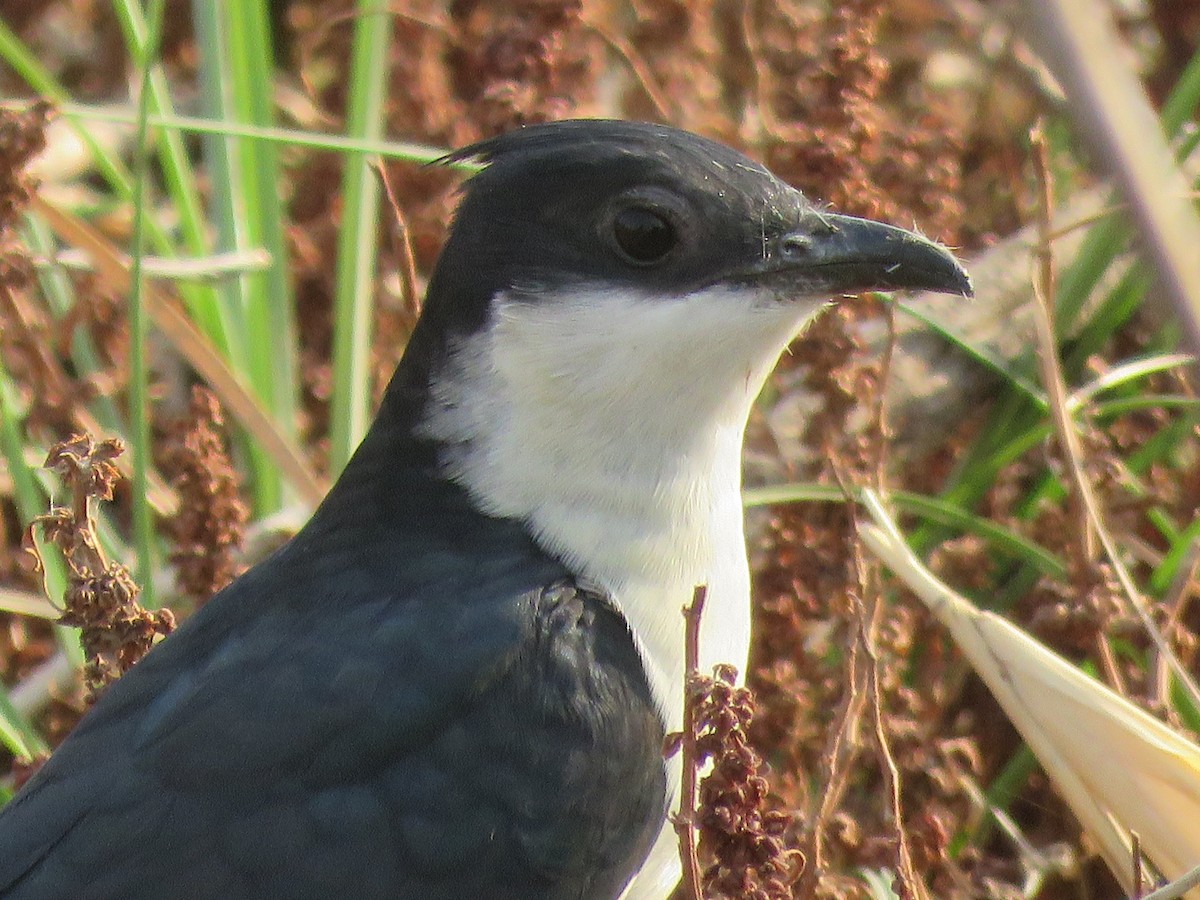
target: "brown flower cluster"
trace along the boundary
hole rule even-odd
[[[231,464],[226,446],[223,417],[217,398],[207,387],[195,386],[193,390],[188,414],[176,422],[161,453],[160,466],[180,496],[178,510],[167,526],[175,545],[169,559],[177,566],[177,582],[182,593],[201,604],[239,575],[242,567],[236,556],[243,543],[249,511],[239,492],[239,478]]]
[[[923,92],[909,115],[897,101],[882,102],[893,72],[880,46],[882,32],[889,23],[889,4],[876,0],[849,0],[818,16],[810,3],[792,2],[758,4],[754,11],[761,98],[768,135],[764,152],[769,166],[792,183],[848,212],[899,222],[915,219],[944,239],[953,239],[961,220],[961,143],[950,118],[939,114],[934,99]]]
[[[49,514],[38,518],[30,528],[40,527],[45,538],[61,550],[69,568],[69,584],[63,598],[65,610],[59,620],[60,624],[79,627],[86,660],[84,672],[90,700],[94,701],[108,684],[117,679],[148,652],[156,638],[174,629],[174,616],[169,610],[147,611],[136,602],[139,589],[123,564],[107,562],[99,546],[90,510],[93,499],[110,500],[119,475],[114,460],[125,450],[120,440],[107,440],[95,445],[89,435],[76,436],[52,446],[45,464],[63,480],[71,494],[71,507],[54,507]],[[36,556],[36,547],[30,539],[30,546]]]
[[[468,115],[486,134],[502,131],[515,126],[570,116],[593,88],[597,69],[593,43],[583,31],[581,0],[523,0],[502,4],[461,1],[451,4],[454,46],[449,58],[458,95],[468,106]]]
[[[18,215],[29,203],[33,188],[29,178],[24,171],[29,162],[45,148],[45,129],[50,117],[50,104],[41,101],[23,112],[5,112],[0,118],[0,224],[5,230],[5,239],[9,239],[8,230],[17,221]]]
[[[702,876],[705,897],[781,900],[791,896],[791,887],[804,863],[799,852],[786,846],[793,817],[782,810],[770,809],[769,786],[762,774],[763,761],[749,743],[748,730],[754,714],[754,698],[749,689],[736,686],[736,670],[730,665],[717,665],[712,678],[696,674],[689,682],[696,718],[696,761],[699,766],[711,761],[713,770],[701,781],[697,821],[700,832],[699,854],[709,863]]]
[[[21,215],[31,200],[35,185],[24,169],[45,147],[45,128],[50,119],[50,105],[39,102],[24,112],[0,111],[0,353],[5,362],[5,369],[15,375],[19,381],[45,386],[47,393],[56,394],[54,380],[46,377],[47,362],[51,355],[46,318],[31,314],[21,295],[32,279],[32,266],[16,232]],[[37,419],[38,392],[31,392],[31,417]]]
[[[80,291],[76,305],[59,318],[34,298],[32,267],[28,253],[17,233],[22,211],[29,205],[36,183],[24,170],[45,147],[45,129],[52,117],[50,105],[39,101],[23,112],[0,111],[0,354],[6,372],[21,395],[27,429],[61,435],[79,428],[79,411],[98,393],[98,386],[89,378],[76,376],[63,361],[80,325],[85,332],[112,338],[124,332],[124,325],[111,322],[112,305],[92,291]],[[104,379],[111,385],[121,380],[116,366]],[[107,328],[99,328],[105,309],[111,317]]]

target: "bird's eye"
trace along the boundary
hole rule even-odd
[[[678,241],[674,226],[661,214],[643,206],[629,206],[617,212],[612,221],[613,233],[617,246],[630,262],[641,265],[649,265],[657,262],[667,255]]]

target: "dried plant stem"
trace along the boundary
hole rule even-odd
[[[1084,498],[1084,485],[1087,480],[1082,469],[1083,452],[1069,409],[1067,393],[1058,359],[1053,317],[1053,299],[1055,295],[1055,271],[1051,240],[1053,209],[1053,188],[1049,169],[1048,150],[1040,123],[1030,135],[1038,186],[1037,225],[1039,239],[1034,256],[1037,268],[1034,280],[1035,302],[1034,317],[1040,350],[1038,357],[1043,385],[1047,392],[1049,407],[1062,450],[1076,488],[1067,497],[1068,509],[1076,524],[1075,534],[1079,541],[1075,549],[1074,574],[1078,579],[1092,569],[1096,556],[1096,541]]]
[[[874,649],[874,637],[877,632],[883,604],[878,589],[873,589],[870,593],[876,600],[868,605],[860,598],[856,598],[860,626],[857,638],[862,647],[861,660],[867,689],[864,693],[870,702],[875,742],[891,806],[895,829],[898,871],[901,880],[907,889],[904,895],[915,900],[929,900],[924,883],[918,875],[904,827],[901,776],[888,742],[884,720],[883,699],[879,676],[879,661]],[[862,552],[863,544],[858,540],[854,550],[856,567],[860,574],[860,582],[865,590],[870,575]]]
[[[585,26],[591,30],[617,54],[621,57],[629,68],[635,79],[663,121],[672,122],[675,117],[672,113],[672,105],[659,88],[648,65],[632,44],[619,34],[600,21],[599,17],[594,16],[584,19]]]
[[[855,539],[853,557],[862,595],[857,603],[860,626],[858,637],[863,649],[864,667],[877,750],[888,791],[897,838],[897,857],[899,873],[909,895],[916,900],[926,900],[927,894],[924,883],[917,874],[904,825],[901,776],[888,742],[884,719],[883,699],[879,674],[879,659],[873,647],[885,603],[878,582],[878,563],[864,557],[862,540]],[[883,492],[886,475],[886,453],[888,432],[886,387],[894,355],[896,342],[895,307],[884,303],[881,310],[888,331],[879,364],[879,372],[871,428],[875,440],[872,476],[874,489]]]
[[[878,662],[874,654],[868,650],[870,663],[866,668],[868,674],[875,738],[890,801],[897,839],[897,857],[900,877],[907,889],[906,895],[917,900],[927,900],[928,896],[923,882],[918,875],[912,856],[904,825],[901,783],[901,776],[889,746],[883,717],[882,700],[878,676]],[[861,639],[866,641],[866,634],[861,634]]]
[[[878,569],[864,558],[862,540],[855,540],[853,556],[860,592],[852,597],[859,626],[856,635],[856,684],[864,702],[869,704],[876,748],[889,798],[896,835],[897,864],[899,877],[906,888],[905,896],[917,900],[927,900],[928,896],[924,883],[918,876],[904,826],[901,775],[891,751],[884,722],[884,703],[879,674],[879,660],[875,650],[875,640],[879,627],[884,605],[877,581]],[[882,460],[875,471],[878,478],[882,480]],[[879,427],[882,427],[882,415],[880,411]]]
[[[405,332],[410,336],[420,312],[422,303],[416,262],[409,225],[382,160],[377,160],[373,165],[382,185],[393,216],[395,227],[393,242],[393,250],[400,263],[400,278],[402,290]]]
[[[1101,663],[1106,679],[1110,686],[1123,696],[1130,696],[1127,683],[1121,671],[1107,636],[1101,629],[1096,634],[1094,640],[1097,655]]]
[[[1099,505],[1083,467],[1082,452],[1067,403],[1067,392],[1057,353],[1052,314],[1054,306],[1053,258],[1050,242],[1051,188],[1047,144],[1040,125],[1031,132],[1034,166],[1039,185],[1040,200],[1038,213],[1039,241],[1036,256],[1038,268],[1034,281],[1036,331],[1040,349],[1039,360],[1050,407],[1074,490],[1088,522],[1111,564],[1129,603],[1158,651],[1187,693],[1192,704],[1200,708],[1200,688],[1184,667],[1155,623],[1142,596],[1118,553],[1118,548],[1104,524]]]
[[[270,254],[264,248],[246,251],[231,251],[181,259],[147,256],[143,256],[142,277],[176,282],[217,283],[266,270],[272,263]],[[35,268],[45,270],[63,269],[93,273],[97,272],[99,268],[93,258],[85,251],[72,248],[63,248],[50,255],[30,254],[30,261]],[[119,256],[127,266],[129,259],[123,255]]]
[[[844,671],[850,675],[821,757],[821,783],[824,787],[816,813],[810,817],[801,843],[807,862],[798,885],[797,896],[814,896],[826,867],[824,834],[830,820],[845,794],[852,773],[851,764],[857,752],[859,723],[867,698],[861,679],[861,670],[858,663],[859,641],[855,640],[850,642]]]
[[[1161,600],[1161,605],[1167,612],[1167,619],[1163,624],[1164,631],[1171,633],[1180,627],[1189,602],[1195,591],[1197,575],[1200,568],[1200,544],[1192,543],[1188,548],[1171,584]],[[1151,664],[1147,667],[1152,677],[1148,693],[1176,726],[1181,725],[1179,713],[1169,699],[1170,681],[1166,659],[1155,649],[1151,657]],[[1185,664],[1191,665],[1196,655],[1193,650]]]
[[[694,686],[699,678],[699,647],[701,619],[707,592],[706,586],[700,585],[695,588],[692,600],[682,611],[686,621],[685,642],[685,671],[683,725],[681,744],[682,777],[679,810],[672,819],[679,841],[679,851],[682,864],[684,897],[688,900],[703,900],[697,845],[696,801],[699,759],[696,743],[696,711],[697,699]]]

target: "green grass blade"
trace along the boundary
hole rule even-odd
[[[1185,126],[1194,120],[1197,107],[1200,102],[1200,50],[1191,58],[1176,82],[1161,110],[1162,127],[1169,137],[1176,137]]]
[[[270,126],[261,126],[172,113],[168,115],[149,115],[150,126],[199,135],[216,134],[321,151],[341,153],[359,153],[418,164],[430,164],[438,161],[447,154],[448,149],[409,142]],[[78,123],[97,122],[136,125],[137,115],[131,108],[117,108],[74,102],[65,102],[57,107],[66,118]],[[469,161],[452,163],[451,168],[466,172],[479,171],[480,164]],[[25,107],[24,103],[0,103],[4,107]]]
[[[27,719],[15,708],[6,689],[0,684],[0,741],[14,756],[30,759],[41,753],[47,752],[48,748],[45,742]]]
[[[370,415],[370,341],[378,247],[380,185],[367,157],[360,153],[346,156],[342,186],[343,212],[337,251],[333,365],[334,377],[330,429],[330,471],[334,476],[342,470],[366,430]],[[387,52],[392,32],[392,17],[384,0],[359,0],[353,38],[347,129],[352,136],[376,139],[382,134],[388,70]]]
[[[930,330],[998,376],[1009,385],[1014,392],[1022,394],[1040,409],[1047,410],[1047,402],[1044,393],[1035,382],[1015,370],[1012,364],[998,357],[986,348],[975,345],[958,335],[953,326],[940,321],[927,311],[904,302],[897,302],[896,307],[926,325]]]
[[[172,208],[179,217],[180,236],[190,255],[201,256],[211,253],[203,205],[193,171],[181,133],[165,128],[158,133],[158,158],[172,203]],[[147,22],[140,3],[130,0],[115,0],[114,6],[130,58],[139,71],[144,73],[139,104],[137,129],[140,134],[148,125],[148,116],[170,114],[173,108],[166,77],[156,60],[158,36],[155,29]],[[233,361],[239,359],[236,344],[239,332],[230,320],[228,300],[217,288],[193,286],[190,291],[189,310],[202,329]],[[157,4],[150,9],[152,13],[157,11]]]
[[[236,159],[241,145],[218,135],[206,135],[204,141],[204,164],[210,183],[209,217],[217,233],[215,251],[220,252],[245,251],[252,249],[244,228],[247,217],[245,187],[240,180],[241,168]],[[193,18],[198,46],[202,109],[206,115],[222,120],[233,117],[233,87],[227,75],[226,37],[219,10],[223,3],[193,4]],[[249,376],[250,362],[246,344],[244,278],[230,280],[222,286],[221,299],[231,336],[231,359],[239,372]],[[246,377],[246,383],[257,386],[253,378]],[[180,132],[167,132],[181,138]]]
[[[1167,354],[1163,353],[1127,361],[1110,369],[1089,383],[1073,392],[1068,399],[1067,407],[1072,414],[1077,414],[1082,407],[1101,393],[1129,385],[1132,381],[1194,362],[1194,358],[1186,354]]]
[[[148,608],[156,607],[154,575],[156,541],[148,495],[148,469],[151,451],[148,361],[146,355],[147,316],[145,306],[142,266],[145,248],[147,209],[149,202],[146,182],[148,173],[147,140],[149,131],[146,119],[152,102],[151,89],[165,0],[155,0],[150,9],[150,23],[140,56],[143,64],[139,100],[142,115],[136,139],[133,239],[129,305],[130,319],[130,371],[131,451],[133,455],[133,519],[137,558],[137,580],[141,588],[142,603]]]
[[[265,205],[259,177],[258,142],[211,133],[205,136],[206,168],[211,177],[211,219],[216,225],[219,251],[248,254],[262,247],[264,230],[272,227],[278,241],[271,265],[276,276],[269,280],[263,272],[246,273],[226,284],[222,292],[232,328],[237,331],[236,368],[275,422],[283,419],[285,434],[294,434],[292,408],[282,418],[277,407],[276,360],[292,358],[294,347],[277,346],[276,341],[295,341],[290,328],[273,333],[270,309],[273,304],[284,307],[284,319],[291,300],[286,289],[272,297],[271,287],[283,281],[282,234],[278,201]],[[252,95],[270,97],[271,85],[270,59],[258,61],[258,69],[248,69],[245,59],[235,58],[235,43],[244,56],[246,40],[236,39],[255,16],[250,8],[226,3],[193,4],[193,17],[200,53],[200,75],[204,112],[223,121],[242,121],[254,111],[246,98]],[[260,445],[245,442],[253,477],[255,511],[262,516],[277,510],[282,502],[282,477]],[[270,197],[278,196],[272,182]],[[229,20],[234,14],[240,19],[236,24]],[[273,225],[266,224],[267,217],[274,217]],[[294,368],[287,373],[294,379]]]
[[[267,359],[272,392],[267,399],[285,435],[294,438],[300,378],[292,286],[288,273],[287,239],[283,229],[284,211],[280,193],[280,153],[275,143],[246,140],[244,160],[245,175],[242,181],[251,191],[254,207],[247,219],[251,245],[263,247],[271,256],[271,265],[258,276],[247,317],[252,329],[252,350]],[[274,71],[275,54],[265,6],[257,4],[243,8],[230,3],[224,7],[233,53],[239,120],[267,128],[275,124]]]
[[[264,359],[263,382],[269,388],[263,396],[285,436],[296,438],[299,384],[298,339],[288,253],[284,228],[285,212],[280,190],[282,175],[278,147],[272,142],[249,140],[245,142],[243,182],[254,199],[254,212],[248,217],[249,243],[267,250],[272,264],[251,279],[251,303],[247,312],[252,356]],[[234,4],[224,5],[230,38],[239,120],[266,127],[274,125],[273,80],[274,51],[266,5],[254,4],[244,8]],[[279,506],[280,496],[272,508]]]

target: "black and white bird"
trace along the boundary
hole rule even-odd
[[[835,297],[867,290],[914,288],[970,294],[969,278],[944,248],[908,231],[819,209],[764,168],[719,143],[656,124],[579,120],[525,128],[454,153],[484,165],[469,181],[431,282],[420,321],[362,446],[308,524],[288,545],[230,585],[112,687],[35,777],[0,814],[0,896],[10,900],[184,898],[567,898],[664,897],[678,872],[665,823],[678,774],[662,757],[663,734],[681,725],[685,605],[697,584],[708,585],[700,663],[745,666],[750,635],[749,582],[740,497],[740,455],[750,406],[787,343]]]

